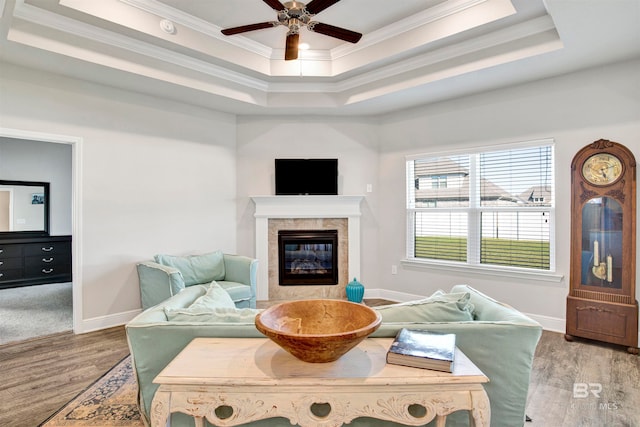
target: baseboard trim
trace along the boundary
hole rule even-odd
[[[86,333],[118,326],[124,325],[130,321],[143,310],[138,309],[106,316],[101,316],[89,319],[84,319],[79,322],[81,326],[81,330],[75,330],[74,332],[78,334]]]
[[[527,316],[541,324],[544,330],[561,333],[565,334],[566,328],[566,323],[565,319],[547,316],[528,313],[523,313]]]
[[[428,296],[422,295],[417,295],[401,292],[391,290],[381,289],[371,289],[365,288],[364,298],[376,298],[399,302],[404,302],[413,300],[418,299],[425,298]]]

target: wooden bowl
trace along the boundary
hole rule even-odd
[[[319,299],[290,301],[273,306],[258,314],[255,319],[256,328],[285,350],[297,358],[306,362],[319,363],[335,361],[380,327],[381,317],[379,313],[364,305],[341,300]]]

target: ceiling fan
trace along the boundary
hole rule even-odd
[[[357,43],[362,36],[362,34],[346,29],[315,21],[311,21],[312,17],[341,0],[313,0],[306,5],[299,1],[290,1],[283,4],[277,0],[262,0],[272,8],[278,12],[278,21],[270,21],[246,25],[221,30],[224,35],[232,35],[262,29],[270,28],[282,25],[287,26],[289,30],[286,37],[285,54],[285,60],[294,60],[298,58],[298,50],[299,34],[300,28],[304,26],[310,31],[336,38],[352,43]]]

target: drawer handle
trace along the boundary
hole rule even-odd
[[[41,269],[42,273],[49,274],[53,272],[55,270],[52,268],[47,270],[43,269],[42,270]]]
[[[2,273],[0,273],[0,277],[3,277],[5,275]]]
[[[2,261],[0,261],[0,266],[4,264],[4,262]]]
[[[41,249],[42,251],[49,252],[53,250],[55,248],[51,246],[47,248],[43,247]]]
[[[48,258],[42,258],[42,261],[46,263],[50,263],[50,262],[54,261],[54,258],[52,257]]]
[[[2,249],[0,249],[0,254],[4,252],[4,250]]]

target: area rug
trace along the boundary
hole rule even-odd
[[[137,397],[137,385],[132,369],[131,356],[127,356],[102,377],[66,405],[39,427],[140,427],[144,426],[136,401]]]

